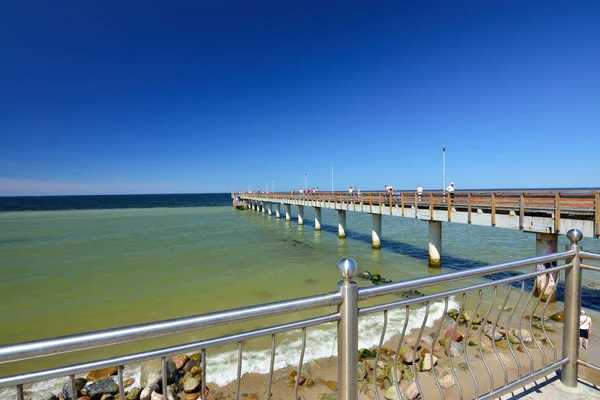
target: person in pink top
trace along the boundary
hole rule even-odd
[[[587,315],[584,310],[581,310],[580,321],[580,347],[581,347],[587,350],[588,348],[588,343],[589,333],[592,327],[592,322],[591,318]]]

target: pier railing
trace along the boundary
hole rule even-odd
[[[364,192],[351,194],[347,192],[291,193],[238,193],[233,195],[237,197],[258,199],[264,201],[304,203],[309,201],[314,207],[320,204],[340,203],[352,209],[362,206],[370,206],[370,212],[383,213],[383,207],[390,206],[387,210],[391,213],[393,208],[400,208],[402,216],[406,208],[428,209],[432,215],[435,209],[448,210],[448,220],[452,219],[452,209],[467,212],[471,221],[471,214],[483,210],[491,214],[493,225],[497,216],[513,214],[519,218],[519,228],[523,229],[525,215],[529,213],[548,215],[554,219],[553,231],[557,232],[561,230],[561,218],[574,218],[594,221],[593,233],[594,237],[600,237],[600,190],[570,190],[558,191],[550,190],[512,191],[454,191],[453,195],[440,191],[426,191],[420,196],[415,192],[396,191],[392,193],[386,192]]]
[[[462,398],[492,399],[561,368],[561,381],[568,386],[576,386],[579,365],[599,370],[598,366],[579,360],[579,319],[581,304],[581,270],[600,271],[599,267],[588,265],[583,261],[600,261],[600,254],[581,251],[579,243],[583,235],[574,229],[567,234],[571,243],[564,252],[495,265],[360,288],[352,279],[358,273],[356,264],[350,259],[341,260],[337,268],[344,279],[339,282],[337,291],[320,295],[195,316],[0,347],[0,363],[15,363],[22,360],[119,344],[193,331],[201,332],[209,328],[311,310],[319,310],[321,315],[288,323],[122,356],[0,378],[0,388],[14,387],[14,398],[25,399],[24,385],[52,378],[68,378],[67,397],[78,399],[81,388],[76,385],[76,375],[107,367],[117,367],[116,379],[121,400],[126,396],[123,375],[124,368],[130,364],[156,359],[161,359],[162,371],[154,390],[166,392],[174,388],[168,375],[170,356],[199,352],[199,398],[207,400],[207,349],[229,344],[237,345],[238,357],[235,398],[241,399],[243,346],[251,340],[264,337],[271,339],[271,359],[261,398],[269,399],[273,396],[296,399],[303,388],[301,377],[307,370],[304,360],[307,330],[333,322],[337,322],[337,391],[340,399],[358,399],[361,393],[370,393],[377,398]],[[274,388],[274,365],[277,335],[297,331],[302,344],[291,387],[285,386],[291,393],[277,393]],[[378,345],[370,349],[359,349],[359,342],[366,334],[359,329],[360,321],[375,315],[381,320]],[[564,283],[564,323],[555,323],[548,319],[549,304],[558,287]]]

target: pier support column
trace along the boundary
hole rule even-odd
[[[372,248],[375,249],[380,249],[381,247],[381,242],[382,220],[382,215],[380,214],[372,214]]]
[[[346,210],[338,210],[338,237],[341,238],[346,238]]]
[[[535,284],[534,296],[539,297],[543,290],[544,292],[540,300],[545,302],[550,294],[550,302],[556,302],[556,281],[557,277],[555,272],[554,274],[541,275],[536,277]],[[558,252],[558,234],[550,233],[536,233],[536,256],[541,256]],[[536,267],[537,271],[557,265],[555,261],[554,263],[540,264]]]
[[[315,207],[315,229],[316,231],[320,231],[322,229],[321,226],[321,207]]]
[[[442,248],[442,225],[441,221],[429,221],[429,243],[428,247],[429,259],[428,266],[434,268],[441,268],[442,264],[441,262]]]
[[[275,210],[276,218],[278,218],[278,220],[281,216],[280,211],[280,207],[281,205],[279,203],[275,205]]]
[[[286,204],[285,206],[285,210],[286,218],[285,216],[286,221],[290,221],[291,219],[291,206],[290,204]]]
[[[270,217],[272,214],[272,210],[273,204],[271,203],[267,203],[267,212]]]
[[[262,208],[262,212],[265,213],[266,213],[266,205],[265,203],[261,203]]]
[[[298,225],[303,225],[304,223],[303,219],[304,217],[304,206],[298,205]]]

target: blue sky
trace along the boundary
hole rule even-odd
[[[382,189],[384,184],[411,191],[420,183],[426,190],[442,188],[442,145],[446,145],[446,176],[460,188],[600,187],[600,3],[593,1],[350,2],[274,1],[175,2],[135,1],[2,2],[0,13],[0,195],[217,192],[273,189],[286,191],[303,187],[306,173],[308,186],[330,191],[332,163],[336,191],[355,185],[363,190]]]

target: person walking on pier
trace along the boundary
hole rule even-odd
[[[451,182],[449,186],[446,188],[446,192],[448,193],[450,199],[454,200],[454,182]]]
[[[587,315],[584,310],[581,310],[580,321],[580,347],[581,347],[587,350],[588,348],[588,344],[589,332],[592,327],[592,322],[591,318]]]
[[[423,193],[423,189],[421,185],[419,183],[417,190],[418,200],[421,201],[422,201]]]

